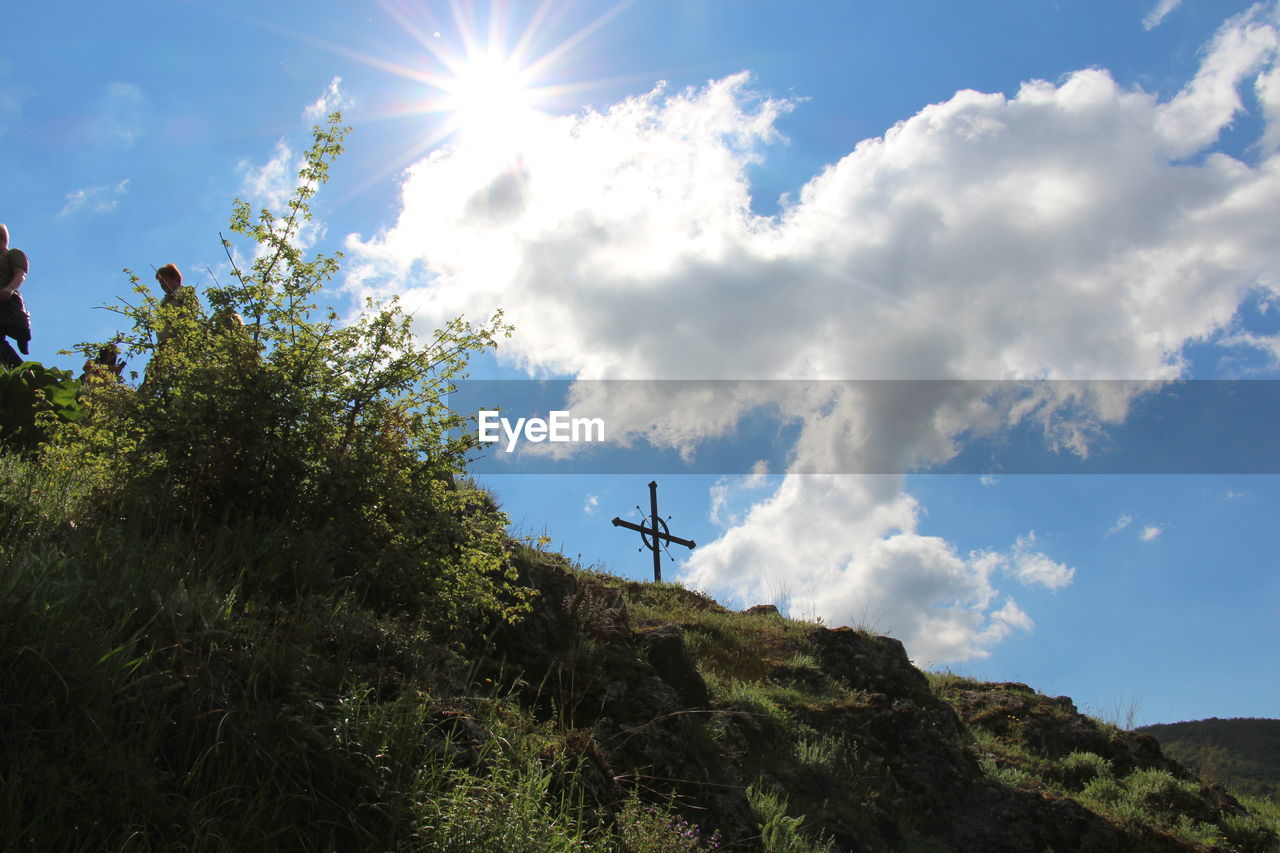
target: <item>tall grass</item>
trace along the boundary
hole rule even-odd
[[[696,850],[706,846],[659,803],[586,809],[577,767],[564,732],[534,721],[512,696],[468,693],[475,664],[455,653],[428,608],[389,608],[372,604],[347,581],[325,541],[263,518],[199,527],[199,533],[129,506],[104,506],[100,491],[81,473],[0,454],[0,794],[0,834],[5,849],[111,851],[391,850]]]

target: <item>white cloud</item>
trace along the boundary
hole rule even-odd
[[[1149,31],[1160,25],[1166,16],[1176,8],[1180,4],[1181,0],[1159,0],[1156,6],[1144,17],[1143,22],[1144,28]]]
[[[265,206],[278,212],[282,210],[298,185],[298,173],[304,163],[286,142],[280,140],[275,143],[272,158],[260,165],[255,165],[248,160],[241,160],[239,166],[242,176],[241,193],[256,206]]]
[[[988,640],[1001,633],[986,615],[996,595],[988,579],[994,565],[988,554],[962,559],[945,540],[917,533],[918,503],[903,492],[900,477],[788,476],[772,495],[752,506],[739,523],[715,541],[694,551],[686,564],[681,578],[698,588],[712,588],[732,602],[743,605],[776,597],[776,590],[786,588],[792,613],[819,617],[830,624],[867,623],[904,641],[914,658],[938,662],[981,655]]]
[[[1012,574],[1025,585],[1037,584],[1051,590],[1061,589],[1069,585],[1074,577],[1075,570],[1052,560],[1043,554],[1031,550],[1036,540],[1034,530],[1026,536],[1018,538],[1012,550]]]
[[[726,527],[737,523],[737,519],[731,516],[725,517],[725,507],[728,499],[729,485],[727,478],[721,478],[710,488],[708,518],[712,524],[721,527]]]
[[[1239,107],[1232,83],[1275,53],[1266,37],[1219,37],[1198,78],[1170,103],[1120,87],[1102,70],[1078,71],[1059,84],[1027,82],[1014,98],[964,91],[867,141],[807,184],[797,201],[776,219],[751,214],[746,168],[762,157],[784,103],[753,97],[742,74],[667,98],[660,89],[600,113],[545,122],[500,159],[466,148],[442,148],[407,170],[402,208],[397,224],[368,240],[352,239],[354,286],[404,290],[407,303],[432,328],[460,312],[477,319],[502,306],[517,331],[504,353],[529,369],[586,377],[912,378],[1049,376],[1091,378],[1173,377],[1181,344],[1228,323],[1244,289],[1278,262],[1270,223],[1280,209],[1280,164],[1268,159],[1254,167],[1218,154],[1197,165],[1181,163],[1190,142],[1210,143]],[[406,276],[419,263],[429,275]]]
[[[237,164],[242,176],[240,195],[255,210],[268,209],[278,217],[277,222],[282,225],[287,204],[303,181],[300,174],[306,164],[304,154],[296,151],[282,138],[276,142],[272,155],[265,163],[256,164],[245,158]],[[323,94],[303,110],[303,118],[320,122],[328,113],[345,106],[350,102],[340,91],[341,77],[334,77]],[[325,225],[317,219],[312,218],[295,224],[296,233],[292,243],[305,250],[315,244],[325,234]],[[259,246],[259,251],[265,251],[265,247]]]
[[[1221,336],[1217,341],[1218,345],[1230,347],[1241,347],[1266,354],[1271,367],[1280,365],[1280,334],[1267,335],[1240,331],[1236,331],[1230,334]]]
[[[829,624],[867,624],[901,639],[916,660],[937,663],[984,656],[1013,630],[1030,630],[1031,622],[1008,595],[998,610],[997,574],[1011,576],[1023,584],[1058,589],[1069,583],[1075,571],[1034,550],[1034,533],[1018,539],[1008,553],[977,552],[961,557],[947,541],[917,531],[921,508],[915,499],[903,493],[900,476],[869,477],[812,475],[787,477],[771,496],[753,505],[739,522],[716,541],[698,548],[686,562],[681,578],[696,587],[714,589],[732,603],[743,605],[776,598],[778,589],[786,589],[792,614],[821,618]],[[729,488],[728,480],[716,484],[717,491]]]
[[[91,186],[79,189],[66,194],[66,201],[58,216],[64,216],[83,211],[99,214],[111,213],[117,209],[119,201],[127,192],[129,179],[125,179],[114,185]]]
[[[1139,536],[1140,540],[1144,542],[1149,542],[1153,541],[1161,535],[1163,531],[1162,527],[1158,525],[1149,525],[1144,527]]]
[[[757,461],[753,466],[750,474],[736,477],[721,477],[710,487],[708,518],[717,527],[730,527],[741,523],[742,513],[731,509],[731,504],[736,504],[745,499],[752,499],[755,493],[769,485],[768,466],[764,461]]]
[[[1119,517],[1115,523],[1108,529],[1106,535],[1111,536],[1119,532],[1127,527],[1133,522],[1133,515],[1126,514]]]
[[[993,487],[999,483],[999,479],[991,475],[981,475],[979,479],[980,484],[985,487]]]
[[[1079,70],[1056,83],[1028,81],[1012,96],[965,91],[923,109],[820,172],[773,218],[751,212],[748,170],[765,158],[777,118],[794,104],[754,94],[745,74],[674,94],[660,88],[602,111],[540,122],[484,146],[442,147],[406,170],[397,222],[374,236],[349,239],[350,287],[360,294],[400,293],[424,333],[460,314],[477,320],[502,307],[517,330],[499,354],[531,373],[595,378],[1166,379],[1182,374],[1181,347],[1225,329],[1251,287],[1274,292],[1280,279],[1280,158],[1265,150],[1252,165],[1210,149],[1241,107],[1238,88],[1251,82],[1270,93],[1278,40],[1276,26],[1260,8],[1227,22],[1206,50],[1198,75],[1170,100],[1120,86],[1102,69]],[[943,540],[916,532],[918,510],[901,476],[841,478],[791,477],[737,518],[729,512],[732,482],[712,501],[716,517],[732,526],[689,558],[685,579],[718,594],[762,598],[772,577],[785,574],[798,613],[812,609],[835,623],[870,611],[917,656],[949,661],[980,653],[1031,620],[1002,598],[996,575],[1060,589],[1073,571],[1022,544],[1003,557],[961,557]],[[953,455],[965,430],[983,432],[1028,419],[1042,423],[1050,445],[1084,453],[1099,427],[1123,419],[1138,388],[1056,387],[1057,397],[986,399],[975,381],[958,386],[847,388],[821,396],[785,382],[786,410],[804,419],[789,471],[829,471],[832,458],[876,459],[889,470]],[[660,440],[685,449],[701,434],[723,434],[746,408],[768,404],[746,388],[738,400],[633,408],[630,422],[640,428],[660,411],[678,411],[682,420],[661,425]],[[1268,136],[1280,133],[1280,108],[1266,114]]]
[[[1280,146],[1280,73],[1274,65],[1269,71],[1259,75],[1255,82],[1255,90],[1267,128],[1258,144],[1258,149],[1265,155],[1274,154]]]
[[[1277,17],[1275,9],[1268,12],[1259,4],[1229,21],[1215,36],[1193,81],[1158,111],[1156,119],[1166,150],[1175,157],[1190,156],[1216,140],[1219,134],[1243,108],[1238,89],[1241,82],[1253,75],[1255,87],[1266,103],[1265,81],[1275,72],[1275,53],[1280,40],[1275,21],[1267,19]],[[1264,139],[1275,138],[1274,112],[1266,117],[1273,122],[1264,133]]]
[[[313,121],[320,122],[326,119],[328,115],[335,111],[343,110],[351,106],[352,100],[341,91],[341,76],[334,76],[324,93],[304,109],[304,117]]]
[[[588,495],[584,503],[583,512],[589,515],[594,515],[598,509],[599,501],[599,495]]]

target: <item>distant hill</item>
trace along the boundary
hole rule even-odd
[[[1238,792],[1276,799],[1280,792],[1280,720],[1259,718],[1211,719],[1146,726],[1136,730],[1151,735],[1159,741],[1165,754]]]

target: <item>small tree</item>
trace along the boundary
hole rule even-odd
[[[298,244],[299,230],[311,216],[310,203],[349,131],[334,112],[325,125],[315,127],[297,188],[283,217],[236,199],[229,229],[255,243],[253,261],[243,270],[234,261],[231,241],[222,240],[233,265],[230,284],[206,289],[207,315],[194,300],[164,305],[126,269],[140,300],[111,307],[131,323],[118,338],[134,357],[148,358],[144,380],[136,390],[113,382],[94,388],[87,401],[93,415],[67,440],[98,462],[113,493],[127,487],[133,507],[147,504],[193,528],[252,520],[285,530],[310,561],[328,564],[323,576],[352,577],[366,594],[396,599],[432,594],[455,615],[472,606],[511,615],[512,598],[502,596],[504,520],[483,494],[454,485],[476,438],[443,400],[453,381],[464,376],[469,355],[493,346],[510,331],[499,315],[478,326],[456,318],[425,343],[418,342],[399,303],[369,304],[360,318],[344,326],[333,309],[318,310],[316,294],[338,272],[341,253],[306,258]]]

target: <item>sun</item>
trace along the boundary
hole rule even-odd
[[[563,67],[574,50],[637,0],[620,0],[569,34],[550,37],[575,0],[538,0],[529,19],[517,22],[505,0],[450,0],[452,22],[440,17],[422,0],[377,0],[377,5],[415,44],[413,56],[399,56],[391,49],[370,52],[289,31],[285,33],[418,85],[419,96],[394,96],[378,107],[361,109],[362,121],[428,119],[408,136],[406,148],[389,155],[380,167],[369,170],[351,193],[361,192],[439,145],[455,145],[483,159],[509,158],[521,147],[534,145],[555,114],[584,92],[616,83],[623,78],[563,80]]]
[[[495,139],[517,131],[536,117],[539,93],[533,85],[530,71],[519,67],[512,57],[487,50],[472,54],[452,69],[452,76],[440,82],[443,92],[437,108],[450,116],[449,125],[469,141]]]

